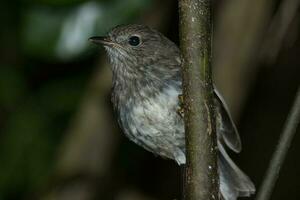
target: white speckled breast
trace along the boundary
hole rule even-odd
[[[145,98],[145,100],[140,102],[133,107],[132,111],[130,111],[130,122],[129,129],[130,133],[128,135],[129,137],[133,135],[138,136],[137,138],[133,139],[133,141],[141,139],[141,137],[146,137],[147,140],[142,139],[142,140],[142,141],[149,151],[156,152],[160,152],[160,156],[169,158],[174,159],[180,164],[185,163],[185,159],[184,148],[185,144],[184,131],[184,125],[183,120],[176,112],[179,107],[178,100],[178,95],[180,94],[180,90],[171,86],[165,88],[158,94],[151,98]]]

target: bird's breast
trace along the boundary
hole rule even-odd
[[[119,95],[122,93],[114,91],[113,94],[114,98],[113,102],[115,108],[118,113],[118,119],[122,129],[125,134],[129,139],[148,150],[163,157],[174,159],[180,163],[184,163],[185,157],[183,152],[185,147],[184,124],[183,120],[177,112],[179,105],[179,101],[178,96],[181,92],[180,84],[174,81],[173,84],[169,84],[159,88],[149,87],[149,84],[145,84],[145,88],[141,88],[130,92],[126,91],[126,95]]]

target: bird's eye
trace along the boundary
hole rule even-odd
[[[137,36],[132,36],[128,39],[130,40],[128,41],[131,46],[138,46],[140,43],[140,38]]]

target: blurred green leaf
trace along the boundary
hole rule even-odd
[[[89,44],[87,40],[90,36],[97,34],[103,34],[112,27],[118,24],[127,23],[147,9],[152,2],[152,0],[115,0],[113,1],[106,1],[102,2],[88,1],[72,7],[64,7],[58,8],[43,6],[33,6],[25,11],[23,15],[22,30],[22,42],[24,51],[28,54],[48,59],[68,60],[73,59],[81,55],[86,51]]]
[[[21,100],[26,93],[27,92],[27,88],[25,79],[24,74],[23,75],[20,71],[19,72],[17,67],[9,66],[2,66],[0,69],[1,78],[0,79],[0,105],[4,106],[6,108],[12,108],[19,101]]]
[[[55,81],[51,81],[41,88],[37,95],[38,95],[39,102],[45,109],[47,113],[49,113],[57,115],[60,113],[64,113],[73,111],[78,105],[79,103],[80,98],[83,94],[83,90],[85,85],[81,79],[77,77],[73,78],[72,78]]]
[[[0,163],[1,161],[0,170],[0,191],[13,192],[20,190],[26,189],[30,192],[33,188],[37,187],[47,179],[49,171],[51,168],[51,160],[52,154],[50,153],[53,149],[51,140],[49,137],[49,130],[47,126],[47,117],[39,107],[39,106],[32,102],[19,107],[9,118],[5,128],[4,129],[0,147]]]

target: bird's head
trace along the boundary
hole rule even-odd
[[[129,25],[121,25],[117,26],[110,31],[106,36],[100,36],[92,37],[88,39],[94,43],[103,45],[108,53],[110,60],[116,69],[117,70],[121,67],[130,68],[134,70],[140,70],[142,71],[151,69],[154,67],[163,67],[180,66],[180,52],[177,46],[167,38],[157,31],[144,25],[132,24]]]

